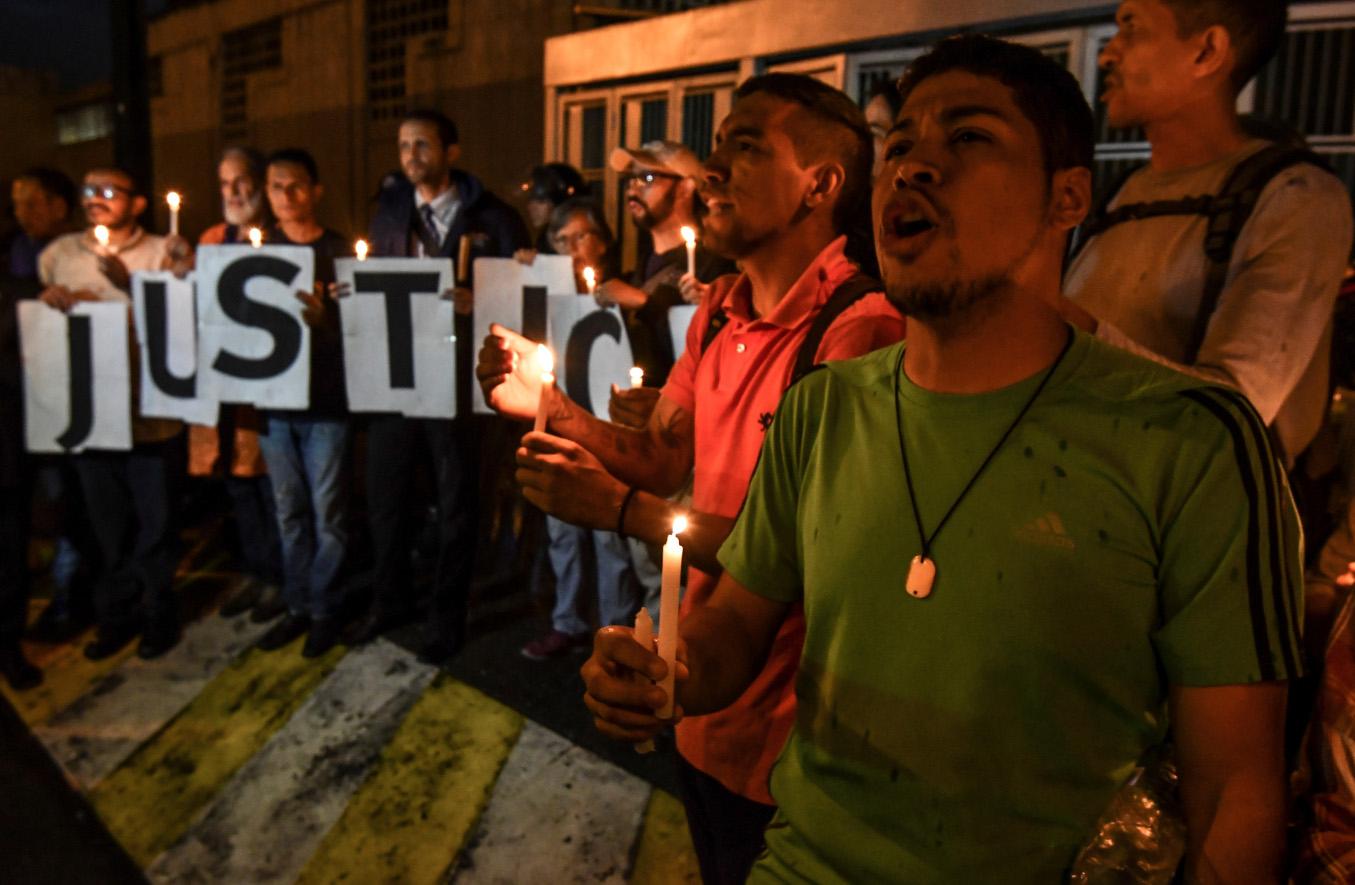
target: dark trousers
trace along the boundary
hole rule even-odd
[[[254,477],[227,476],[223,483],[232,502],[233,516],[244,566],[248,574],[257,579],[281,586],[283,579],[280,542],[273,489],[268,475]]]
[[[0,488],[0,656],[17,648],[26,624],[30,587],[28,564],[28,553],[31,489],[25,478],[21,478],[18,485]]]
[[[412,528],[412,492],[416,464],[425,451],[430,458],[437,505],[437,554],[430,608],[430,627],[445,637],[458,637],[464,634],[468,593],[474,570],[478,504],[478,450],[472,421],[409,418],[396,415],[380,415],[369,420],[367,443],[367,498],[374,559],[374,608],[390,614],[407,613],[414,605],[411,575],[411,550],[417,533]]]
[[[715,779],[695,768],[678,754],[677,761],[680,793],[704,885],[740,885],[745,882],[753,864],[764,848],[764,831],[775,811],[775,807],[751,800],[730,791]]]
[[[87,452],[76,456],[76,466],[94,534],[101,553],[101,571],[95,587],[95,610],[101,630],[119,630],[135,625],[168,623],[177,617],[171,587],[181,551],[175,518],[176,482],[183,471],[182,439],[175,438],[166,442],[137,445],[131,452]]]

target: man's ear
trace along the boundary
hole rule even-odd
[[[1078,226],[1088,214],[1091,208],[1092,177],[1090,168],[1080,166],[1057,170],[1053,175],[1050,186],[1049,221],[1056,228],[1063,231],[1069,231]]]
[[[814,171],[812,185],[806,194],[804,200],[804,205],[812,210],[824,202],[832,199],[839,194],[845,185],[846,175],[844,167],[839,162],[829,161],[822,164]]]
[[[445,153],[446,162],[449,168],[455,167],[458,162],[461,155],[461,149],[459,143],[447,146]]]
[[[145,211],[148,205],[147,200],[143,195],[134,195],[131,201],[131,214],[134,219],[141,216]]]
[[[1227,77],[1236,61],[1230,34],[1223,25],[1211,25],[1195,36],[1196,54],[1192,65],[1197,79],[1205,79],[1222,75]]]
[[[313,189],[314,197],[313,202],[318,203],[324,197],[324,185],[317,183]]]

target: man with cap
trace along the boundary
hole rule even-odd
[[[684,302],[684,291],[678,283],[687,272],[687,254],[681,228],[699,229],[694,198],[701,165],[694,153],[682,143],[667,141],[650,141],[635,149],[617,147],[610,156],[611,167],[621,174],[627,209],[637,227],[650,233],[654,250],[632,273],[630,282],[620,278],[606,281],[597,288],[596,297],[602,305],[616,304],[623,308],[636,361],[644,370],[647,386],[661,388],[678,354],[673,353],[667,318],[669,309]],[[736,271],[733,262],[707,252],[698,242],[695,266],[697,282]],[[696,291],[690,285],[685,291]]]

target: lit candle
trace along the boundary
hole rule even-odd
[[[257,227],[251,227],[249,230],[248,235],[251,245],[255,248],[259,248],[262,244],[263,238],[262,231]]]
[[[646,651],[653,651],[653,622],[648,610],[642,605],[635,619],[634,638]],[[646,754],[654,751],[654,744],[651,739],[635,745],[636,753]],[[644,684],[649,684],[649,679],[642,673],[636,673],[636,680]]]
[[[535,356],[538,368],[541,373],[542,386],[539,398],[537,411],[534,424],[534,432],[544,432],[547,427],[547,414],[550,392],[555,380],[553,372],[554,364],[554,357],[550,350],[542,343],[537,349]]]
[[[101,250],[107,250],[109,246],[110,236],[108,227],[101,224],[94,227],[93,234],[96,241]]]
[[[585,266],[582,272],[588,294],[591,295],[595,294],[596,288],[596,272],[592,266]]]
[[[683,550],[678,536],[687,529],[687,520],[683,515],[674,519],[673,530],[663,547],[658,652],[667,665],[667,673],[660,685],[668,696],[665,704],[658,712],[659,718],[668,719],[673,717],[676,655],[678,637],[679,597]]]
[[[687,272],[695,278],[695,264],[696,234],[694,229],[689,226],[682,226],[680,230],[681,235],[686,244],[687,258]]]
[[[632,388],[638,388],[643,386],[644,372],[643,368],[634,365],[629,371],[630,384]]]
[[[179,236],[179,215],[181,200],[180,194],[174,191],[169,191],[166,196],[166,201],[169,208],[169,236]]]
[[[469,234],[463,234],[458,243],[458,255],[455,270],[457,282],[459,286],[465,286],[470,282],[471,260],[471,239]]]
[[[355,243],[355,254],[358,261],[365,261],[367,257],[369,249],[368,243],[362,239],[358,239]]]

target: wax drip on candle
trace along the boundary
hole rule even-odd
[[[250,227],[248,235],[250,242],[253,247],[258,248],[262,245],[262,231],[257,227]]]
[[[668,698],[657,714],[660,719],[670,719],[674,714],[674,700],[676,657],[678,639],[679,599],[683,550],[679,537],[687,528],[686,516],[677,516],[673,522],[672,531],[662,549],[661,588],[658,648],[659,655],[667,664],[667,672],[660,685]]]
[[[355,244],[355,254],[358,261],[365,261],[367,257],[369,249],[368,243],[362,239],[358,239]]]

